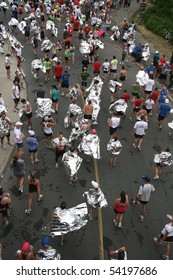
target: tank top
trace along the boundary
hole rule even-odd
[[[52,132],[52,128],[47,126],[49,124],[46,122],[44,122],[44,132],[47,134],[51,134]]]

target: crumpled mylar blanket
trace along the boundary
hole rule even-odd
[[[74,122],[75,122],[79,123],[80,121],[83,117],[83,113],[81,107],[76,104],[70,104],[66,115],[64,119],[64,127],[67,128],[70,124],[70,114],[74,115]]]
[[[46,22],[46,30],[48,30],[52,32],[57,38],[58,35],[58,28],[55,27],[55,23],[50,20],[49,20],[47,21]]]
[[[86,54],[90,53],[90,44],[88,43],[84,40],[82,40],[81,45],[80,43],[79,49],[82,54]]]
[[[17,19],[13,18],[11,18],[11,19],[8,23],[9,26],[16,26],[20,23],[19,22]]]
[[[139,82],[140,86],[145,86],[149,78],[149,75],[143,70],[139,70],[137,74],[136,75],[136,82]]]
[[[36,59],[32,61],[31,66],[31,72],[34,76],[35,78],[36,76],[35,69],[39,69],[44,73],[46,73],[46,69],[44,65],[43,64],[41,59]]]
[[[4,46],[4,44],[2,43],[0,43],[0,53],[5,53]]]
[[[119,113],[120,114],[124,114],[125,116],[126,110],[128,106],[125,100],[124,99],[120,99],[116,101],[113,101],[109,107],[109,111],[111,114],[115,112]]]
[[[163,152],[159,154],[155,154],[154,159],[154,163],[160,163],[162,167],[163,166],[171,166],[173,164],[172,155],[170,152],[163,151]]]
[[[26,25],[26,22],[24,20],[20,22],[17,27],[19,28],[19,29],[22,33],[23,35],[25,32],[25,30],[24,29]]]
[[[62,158],[62,162],[66,170],[67,174],[71,177],[75,175],[79,169],[83,160],[82,159],[81,157],[76,154],[78,153],[72,153],[69,151],[65,153],[64,153]]]
[[[0,26],[2,30],[2,32],[0,34],[4,40],[8,38],[7,32],[5,26],[2,24],[0,24]]]
[[[108,84],[108,88],[109,88],[111,92],[115,92],[116,86],[116,85],[120,87],[122,87],[122,83],[118,82],[119,81],[110,80]]]
[[[59,236],[64,235],[70,232],[78,230],[87,224],[88,220],[88,210],[87,205],[86,203],[82,203],[72,208],[62,210],[60,207],[55,208],[53,212],[53,217],[51,221],[48,226],[50,229],[50,235],[53,236]]]
[[[10,9],[9,8],[6,2],[4,0],[1,4],[0,2],[0,7],[2,7],[6,9]]]
[[[149,46],[144,46],[144,50],[142,52],[142,57],[144,61],[147,61],[150,55],[150,51]]]
[[[50,115],[50,113],[52,110],[52,100],[49,98],[37,98],[36,105],[37,105],[37,109],[36,112],[38,116],[43,117],[47,115]]]
[[[100,139],[97,135],[89,134],[88,135],[84,135],[84,136],[81,142],[78,146],[78,150],[83,153],[92,157],[95,159],[99,159],[101,158],[100,153]]]
[[[119,155],[122,149],[122,145],[120,141],[118,140],[110,139],[107,145],[107,150],[110,154],[115,155]]]
[[[63,142],[63,146],[64,145],[68,144],[68,140],[64,137],[63,136],[63,141],[61,141],[60,142],[59,137],[55,137],[57,138],[54,138],[52,142],[52,146],[56,148],[58,146],[60,146],[61,142]]]
[[[95,95],[97,91],[98,95],[99,96],[100,96],[103,84],[103,80],[98,76],[96,77],[94,77],[90,85],[86,90],[86,92],[89,92],[89,94],[93,94]]]
[[[74,141],[78,139],[79,137],[83,135],[84,132],[80,129],[80,126],[78,129],[74,128],[73,127],[70,135],[69,138],[68,142],[69,140],[69,144],[70,144]]]
[[[49,39],[45,39],[41,45],[41,51],[51,50],[50,49],[52,48],[53,44]]]
[[[90,205],[94,208],[102,208],[107,206],[108,204],[104,194],[100,188],[99,188],[95,191],[92,189],[91,189],[87,192],[85,192],[83,196],[85,197],[86,196],[87,203]]]
[[[100,109],[100,104],[101,100],[100,96],[92,95],[94,94],[89,94],[86,100],[86,105],[88,102],[88,100],[91,100],[93,106],[93,110],[92,117],[93,124],[97,124],[97,120]]]

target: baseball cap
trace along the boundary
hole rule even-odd
[[[92,129],[91,132],[91,134],[97,134],[97,131],[94,129]]]
[[[22,126],[24,124],[22,122],[18,121],[17,121],[15,125],[18,126]]]
[[[22,247],[21,251],[24,253],[28,252],[30,245],[30,243],[28,242],[24,242]]]
[[[150,182],[150,177],[148,176],[142,176],[142,179],[147,182]]]
[[[46,236],[45,235],[42,239],[42,246],[48,246],[50,243],[50,241],[48,237]]]
[[[168,104],[169,103],[169,99],[165,99],[165,103]]]
[[[29,136],[34,136],[35,134],[35,132],[31,130],[30,130],[27,132],[31,135]]]
[[[97,182],[93,181],[91,181],[91,183],[94,188],[98,188],[99,186]]]

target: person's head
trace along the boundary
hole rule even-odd
[[[114,54],[113,59],[116,59],[116,56]]]
[[[30,245],[31,246],[29,242],[24,242],[22,246],[21,251],[22,254],[26,254],[27,255],[30,249]]]
[[[149,183],[150,181],[150,177],[148,176],[142,176],[142,180],[143,179],[145,183]]]
[[[23,124],[22,122],[18,121],[15,123],[15,125],[17,129],[21,129],[21,128]]]
[[[145,120],[145,116],[143,115],[141,115],[141,120],[144,121]]]
[[[39,83],[39,87],[43,87],[43,84],[41,83]]]
[[[92,101],[90,100],[88,100],[88,104],[92,104]]]
[[[38,170],[34,169],[35,170],[31,170],[29,173],[31,180],[34,181],[37,179],[38,179]]]
[[[26,103],[26,99],[21,99],[21,103],[25,104]]]
[[[43,236],[42,239],[42,245],[45,249],[46,248],[50,245],[50,240],[47,236]]]
[[[74,147],[70,147],[69,150],[72,154],[75,150]]]
[[[62,210],[66,209],[67,205],[65,201],[62,201],[60,205],[60,207]]]
[[[168,145],[165,149],[166,152],[170,152],[170,149]]]
[[[6,112],[4,110],[1,114],[1,118],[4,119],[5,119],[6,115]]]
[[[35,136],[35,132],[33,130],[29,130],[28,132],[30,136],[30,137],[34,137]]]
[[[126,199],[126,193],[123,191],[122,190],[120,194],[121,202],[124,203],[125,203]]]
[[[58,135],[59,140],[62,140],[63,136],[63,133],[61,132],[59,132]]]

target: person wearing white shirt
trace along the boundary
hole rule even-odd
[[[134,148],[138,147],[139,152],[141,149],[141,145],[143,141],[143,138],[145,134],[147,129],[148,129],[148,124],[145,120],[145,116],[143,114],[141,117],[141,121],[137,121],[134,126],[133,130],[133,134],[135,138],[133,145]]]
[[[108,74],[110,68],[110,64],[107,58],[106,58],[102,65],[102,69],[104,74],[104,82],[106,83],[107,74]]]
[[[151,93],[152,93],[154,85],[155,85],[155,82],[153,76],[149,76],[149,78],[146,82],[145,89],[144,88],[145,94],[146,99]]]
[[[152,115],[152,110],[155,103],[151,98],[151,96],[149,96],[145,102],[147,114],[149,115],[149,113],[151,117]]]

